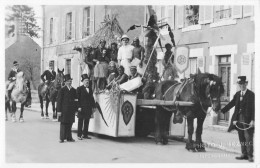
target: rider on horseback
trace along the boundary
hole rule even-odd
[[[55,68],[53,68],[53,64],[51,61],[49,64],[49,69],[44,71],[44,72],[41,76],[42,81],[45,83],[45,87],[49,88],[47,87],[51,84],[49,83],[54,81],[56,77],[56,73],[53,69]]]
[[[11,97],[11,93],[15,85],[16,79],[16,74],[22,70],[19,69],[19,65],[17,61],[14,61],[13,64],[14,67],[12,68],[9,74],[8,79],[10,82],[8,86],[8,98],[10,101]]]

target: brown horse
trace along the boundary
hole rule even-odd
[[[11,114],[13,123],[14,122],[16,121],[16,117],[15,114],[17,109],[16,104],[17,103],[21,103],[20,114],[19,120],[20,122],[24,122],[23,116],[24,106],[25,106],[27,102],[31,102],[31,100],[28,100],[28,96],[29,90],[28,84],[29,84],[27,80],[25,80],[24,74],[21,70],[21,72],[18,72],[16,76],[16,81],[13,89],[11,93],[11,97],[12,98],[8,99],[8,92],[6,91],[5,100],[6,120],[8,120],[7,115],[7,111],[8,109]],[[8,86],[10,82],[8,81],[6,81],[6,90],[7,90]]]
[[[157,106],[155,117],[155,121],[156,129],[155,139],[156,143],[160,142],[163,144],[167,144],[168,140],[167,136],[169,131],[169,127],[170,119],[173,112],[175,115],[175,120],[182,122],[182,116],[186,115],[188,126],[188,141],[186,144],[186,149],[194,151],[205,151],[201,136],[202,135],[203,123],[205,119],[207,112],[208,107],[212,107],[215,112],[220,110],[220,97],[224,90],[221,78],[215,75],[207,73],[200,73],[200,72],[189,79],[185,80],[181,83],[170,81],[165,81],[159,84],[156,89],[155,93],[156,95],[156,99],[172,101],[184,101],[193,102],[194,104],[192,107],[188,106]],[[192,142],[192,136],[194,129],[193,124],[193,120],[197,117],[196,143]],[[166,87],[162,87],[163,84]]]
[[[58,74],[57,74],[54,82],[50,82],[48,86],[47,87],[45,83],[41,83],[38,87],[38,94],[40,102],[41,111],[41,115],[42,119],[44,119],[43,104],[44,99],[46,102],[46,107],[45,118],[47,119],[49,118],[48,113],[48,109],[50,101],[52,103],[53,115],[53,120],[56,120],[57,118],[57,113],[56,109],[55,104],[57,98],[58,92],[64,84],[64,73],[63,75],[64,69],[60,71],[58,68]]]

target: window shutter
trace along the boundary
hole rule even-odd
[[[63,43],[64,41],[65,43],[66,38],[65,37],[65,20],[66,16],[65,18],[66,15],[62,15],[62,20],[61,18],[62,22],[61,24],[62,26],[62,36],[61,34],[62,38],[61,37]]]
[[[204,6],[204,24],[210,23],[213,22],[213,6]]]
[[[241,6],[235,5],[237,6],[232,6],[232,18],[234,19],[238,18],[242,18],[242,6]]]
[[[47,22],[46,27],[46,43],[47,45],[50,44],[50,18],[47,18],[46,21]]]
[[[177,22],[177,28],[182,28],[183,26],[184,12],[184,6],[177,6],[178,19]]]
[[[175,27],[174,22],[174,18],[175,20],[174,15],[174,6],[168,6],[168,15],[169,19],[168,17],[167,21],[170,26],[172,30],[173,29],[175,28],[174,25]]]
[[[78,35],[78,39],[82,39],[82,29],[83,25],[82,27],[83,21],[83,10],[85,9],[81,9],[79,12],[79,17],[78,15],[79,23]]]
[[[205,6],[199,6],[199,24],[204,24],[204,10]]]
[[[161,20],[161,6],[156,6],[156,9],[157,21]]]
[[[72,11],[72,40],[75,40],[76,36],[76,12],[74,11]]]
[[[53,41],[54,43],[58,43],[58,18],[56,17],[54,18],[53,19]]]
[[[94,6],[95,5],[90,6],[90,33],[92,36],[95,32],[95,22],[94,24],[95,17],[94,19],[95,15],[95,11]]]
[[[253,11],[254,13],[253,9],[254,11],[254,7],[252,6],[243,6],[243,17],[253,16]]]

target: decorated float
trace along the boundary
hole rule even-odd
[[[131,93],[131,91],[141,86],[142,82],[140,77],[127,82],[119,86],[115,85],[110,91],[106,90],[96,93],[95,92],[96,107],[96,111],[94,111],[93,116],[90,120],[89,127],[89,132],[106,135],[114,137],[122,137],[145,136],[155,132],[155,116],[156,106],[160,105],[161,106],[192,106],[191,102],[168,101],[151,99],[138,99],[137,94]],[[96,32],[96,33],[88,43],[93,45],[97,45],[99,40],[97,40],[105,37],[109,45],[110,44],[116,41],[118,36],[122,36],[123,32],[116,19],[116,17],[111,17],[114,19],[106,20],[100,30]],[[155,35],[156,39],[150,47],[150,56],[147,65],[149,62],[156,49],[158,42],[161,46],[160,36],[161,38],[160,29],[161,28],[167,25],[173,46],[175,46],[175,44],[170,26],[166,24],[158,28],[155,14],[150,13],[151,16],[147,26],[138,25],[134,25],[129,28],[130,31],[138,27],[146,29],[142,35],[144,37],[150,38]],[[175,47],[176,59],[179,64],[178,71],[183,72],[188,66],[189,49],[183,46]],[[186,120],[181,123],[173,123],[174,114],[173,113],[169,125],[169,136],[176,136],[183,137],[185,136]],[[74,49],[80,51],[84,56],[84,45],[80,46],[76,46]],[[85,65],[82,60],[82,72],[84,72]],[[73,126],[74,129],[77,129],[77,119]],[[145,72],[148,66],[146,66],[144,72]],[[142,77],[143,78],[145,74]]]

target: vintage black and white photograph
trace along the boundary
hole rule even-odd
[[[259,106],[255,100],[257,93],[259,65],[256,60],[259,45],[257,28],[259,20],[259,4],[258,0],[218,3],[211,3],[170,1],[166,3],[153,1],[142,4],[116,1],[111,2],[79,1],[63,3],[57,0],[57,4],[48,3],[8,2],[3,3],[3,7],[4,41],[3,45],[4,65],[1,72],[4,78],[2,88],[5,98],[5,113],[1,117],[4,133],[3,167],[19,163],[37,163],[41,164],[52,163],[82,163],[86,164],[99,163],[142,163],[190,163],[206,163],[211,166],[217,163],[231,163],[237,167],[257,167],[259,156],[255,132],[259,115],[254,116]]]

